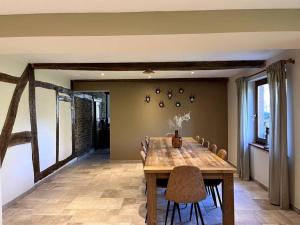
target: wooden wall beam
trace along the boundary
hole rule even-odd
[[[56,163],[60,162],[59,161],[59,130],[60,132],[59,127],[59,93],[56,89]]]
[[[20,100],[29,78],[29,73],[31,66],[32,65],[27,65],[25,69],[20,78],[20,79],[15,88],[10,104],[1,134],[0,139],[0,145],[1,161],[1,165],[2,165],[9,143],[9,142],[13,128],[18,110]]]
[[[75,126],[75,99],[74,94],[72,94],[71,109],[71,113],[72,129],[72,155],[75,156],[75,130],[76,129]]]
[[[4,82],[8,83],[17,84],[19,82],[20,78],[18,77],[13,76],[3,73],[0,72],[0,82]]]
[[[76,157],[72,154],[72,155],[61,161],[60,161],[49,167],[40,173],[40,179],[42,179],[49,175],[66,164],[70,161]]]
[[[22,131],[24,132],[19,132],[11,134],[8,145],[8,147],[10,147],[23,144],[30,143],[32,138],[31,131]]]
[[[265,66],[265,60],[238,60],[236,61],[201,61],[179,62],[143,62],[121,63],[37,63],[33,64],[35,69],[42,69],[65,70],[75,70],[98,71],[143,71],[148,69],[162,71],[173,71],[204,70],[218,70],[231,69],[254,68],[261,68]]]
[[[35,87],[38,87],[48,89],[55,90],[59,92],[60,93],[62,93],[70,95],[72,94],[72,90],[69,89],[64,87],[49,83],[41,81],[35,81]]]
[[[37,129],[37,125],[36,106],[35,85],[35,77],[34,70],[30,65],[29,74],[29,100],[30,120],[31,125],[32,141],[32,156],[34,175],[34,181],[37,182],[40,178],[40,170],[39,151],[38,138]]]

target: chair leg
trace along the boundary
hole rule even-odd
[[[178,212],[180,222],[182,222],[181,217],[181,215],[179,205],[177,202],[176,205]]]
[[[174,201],[172,214],[171,221],[171,225],[173,225],[175,212],[175,204],[176,204]]]
[[[190,215],[190,222],[192,220],[193,206],[193,204],[191,204]]]
[[[218,198],[220,204],[221,210],[222,208],[222,203],[219,192],[218,187],[219,186],[215,186]]]
[[[147,223],[147,218],[148,214],[146,212],[145,223]]]
[[[147,192],[147,183],[146,181],[145,190],[145,195]]]
[[[213,200],[214,202],[215,207],[217,208],[217,204],[216,197],[213,186],[210,186],[211,191]]]
[[[199,204],[200,203],[197,203],[197,207],[200,217],[202,225],[205,225],[204,222],[201,210]]]
[[[165,225],[167,224],[168,215],[169,211],[170,201],[168,201],[167,208],[165,221]]]
[[[210,187],[208,186],[206,186],[207,194],[210,195]]]
[[[195,213],[197,224],[198,225],[199,225],[198,219],[198,215],[196,203],[194,203]]]

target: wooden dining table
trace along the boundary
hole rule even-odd
[[[223,206],[222,215],[224,225],[234,225],[235,222],[234,217],[234,173],[236,172],[236,168],[213,153],[206,148],[202,147],[198,142],[191,137],[182,137],[182,148],[172,148],[171,137],[151,137],[150,140],[144,171],[147,183],[147,224],[153,225],[157,225],[157,191],[156,180],[159,178],[168,178],[174,167],[184,165],[190,165],[198,167],[201,171],[204,179],[222,179],[222,202]]]

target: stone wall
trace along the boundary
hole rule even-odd
[[[77,155],[81,155],[90,150],[93,146],[93,104],[91,100],[83,99],[79,98],[75,98],[75,150]]]

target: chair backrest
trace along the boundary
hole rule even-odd
[[[202,174],[199,168],[194,166],[178,166],[173,169],[170,175],[167,188],[166,195],[166,199],[172,201],[179,203],[194,203],[206,198],[206,194],[205,187],[203,179]]]
[[[204,138],[200,138],[199,141],[200,145],[202,145],[202,147],[205,140]]]
[[[217,154],[217,145],[216,144],[212,144],[209,148],[209,150],[215,154]]]
[[[147,136],[145,136],[145,145],[147,149],[148,149],[150,141],[150,138]]]
[[[210,144],[210,143],[207,139],[205,142],[204,140],[203,147],[208,148],[209,148]]]
[[[148,150],[147,149],[145,145],[143,146],[142,147],[142,152],[143,150],[146,155],[147,155]]]
[[[223,160],[227,160],[227,151],[224,149],[220,149],[217,154],[217,156],[223,159]]]
[[[146,153],[144,151],[140,151],[140,156],[143,163],[143,166],[145,166],[146,158]]]

